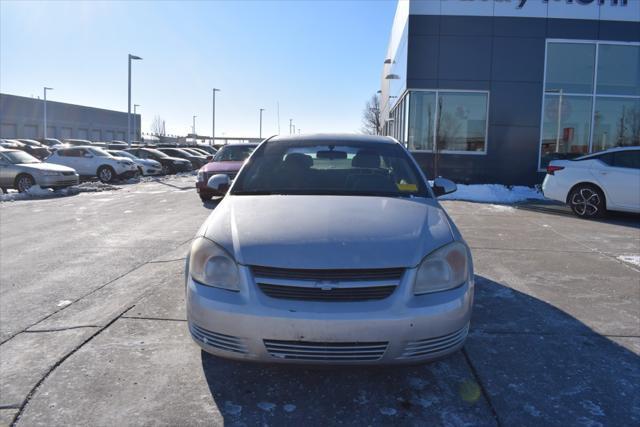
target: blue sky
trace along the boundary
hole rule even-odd
[[[276,102],[280,104],[281,134],[288,133],[288,119],[292,118],[301,132],[359,132],[364,103],[379,87],[380,75],[396,5],[396,1],[211,1],[179,2],[163,1],[55,2],[3,1],[0,5],[0,86],[1,92],[25,96],[42,96],[42,87],[46,85],[56,89],[47,96],[53,100],[127,111],[127,53],[133,53],[145,59],[134,63],[132,103],[141,104],[142,130],[147,132],[156,113],[166,120],[168,133],[184,134],[190,130],[193,114],[197,115],[196,130],[202,134],[211,134],[211,87],[221,88],[216,101],[216,136],[258,135],[259,107],[264,108],[263,135],[277,133]]]

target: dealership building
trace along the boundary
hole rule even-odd
[[[640,0],[402,0],[398,3],[382,75],[380,106],[384,134],[393,136],[406,145],[429,176],[439,175],[467,183],[495,183],[533,185],[542,182],[546,165],[551,159],[573,157],[617,146],[640,145]]]
[[[47,124],[46,136],[50,138],[67,139],[84,139],[94,141],[100,141],[125,140],[127,129],[127,113],[79,105],[58,102],[47,100],[46,104]],[[0,138],[25,138],[32,139],[44,137],[44,103],[43,99],[18,96],[6,94],[0,94]],[[140,140],[140,114],[131,114],[131,122],[132,140]]]

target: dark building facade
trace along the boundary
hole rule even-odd
[[[52,101],[47,100],[47,137],[62,139],[84,139],[94,141],[126,140],[127,124],[127,113],[116,111]],[[0,94],[0,138],[24,138],[35,139],[44,137],[44,101],[40,99],[4,94]],[[131,114],[131,131],[133,140],[140,140],[140,114]]]
[[[381,112],[385,133],[406,144],[429,176],[440,175],[465,183],[496,183],[532,185],[541,182],[546,164],[553,158],[569,158],[620,145],[640,145],[640,0],[412,0],[399,2],[382,75]]]

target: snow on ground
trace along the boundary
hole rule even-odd
[[[62,189],[54,190],[42,188],[38,185],[33,186],[23,193],[11,190],[5,194],[0,194],[0,202],[9,201],[25,200],[50,198],[68,196],[78,194],[84,192],[97,192],[114,190],[118,190],[120,187],[100,182],[85,182],[78,185]]]
[[[469,185],[463,184],[457,184],[457,191],[453,193],[439,197],[440,200],[458,200],[467,201],[488,203],[511,204],[528,200],[544,200],[545,198],[541,192],[534,188],[522,186],[517,186],[509,187],[498,184],[473,184]]]
[[[635,265],[636,266],[640,267],[640,255],[624,255],[616,257],[618,260]]]

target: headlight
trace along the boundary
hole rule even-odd
[[[237,265],[234,259],[222,248],[207,238],[199,237],[192,245],[189,266],[189,270],[191,275],[194,280],[208,286],[217,287],[237,291],[239,290],[239,273]]]
[[[414,294],[418,295],[428,293],[441,291],[457,287],[464,283],[468,278],[469,260],[469,254],[466,246],[460,242],[453,242],[426,256],[419,266],[416,275],[414,287]]]
[[[45,176],[58,176],[62,175],[62,173],[57,171],[44,171],[41,173]]]
[[[198,182],[203,182],[204,180],[204,172],[202,171],[198,171],[197,178]]]

